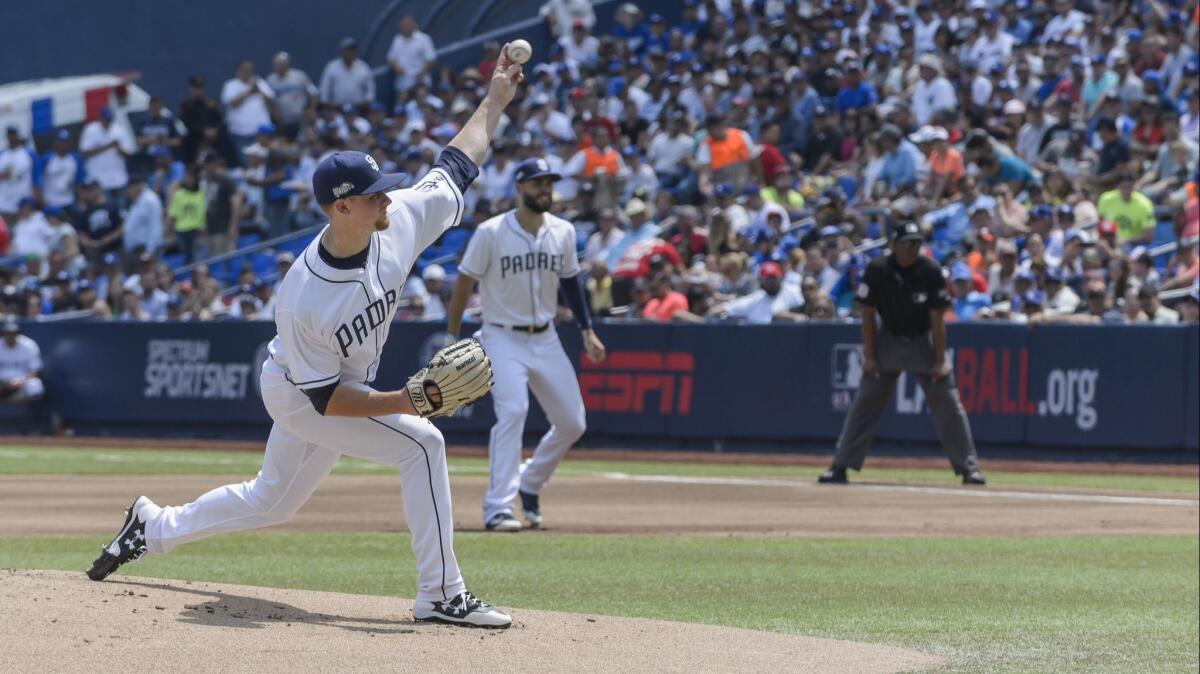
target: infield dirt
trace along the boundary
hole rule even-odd
[[[177,671],[200,672],[259,671],[268,672],[365,671],[609,672],[657,671],[878,673],[922,671],[943,663],[938,657],[903,648],[694,624],[515,609],[513,627],[499,632],[412,622],[408,599],[152,579],[116,578],[97,584],[80,573],[0,570],[0,621],[6,626],[0,652],[5,671]]]
[[[1057,536],[1075,534],[1194,534],[1200,517],[1200,506],[1194,498],[1147,498],[1144,504],[1126,491],[1113,500],[1098,491],[1021,489],[1014,498],[1012,489],[942,488],[923,490],[901,485],[818,486],[810,480],[747,480],[734,484],[632,480],[560,476],[547,487],[542,498],[546,529],[519,535],[564,533],[647,535],[823,536]],[[146,494],[162,506],[184,504],[211,489],[237,480],[231,476],[32,476],[0,476],[0,535],[109,534],[120,523],[123,511],[137,494]],[[382,476],[330,476],[293,520],[275,529],[284,531],[405,531],[398,478]],[[463,531],[482,531],[480,504],[487,481],[485,477],[451,475],[456,527]]]

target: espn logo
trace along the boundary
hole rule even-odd
[[[579,379],[585,406],[590,411],[622,413],[642,413],[646,411],[649,396],[651,404],[656,397],[658,414],[689,415],[693,391],[694,356],[687,352],[620,351],[611,353],[603,363],[592,363],[583,352],[580,357],[581,370]]]

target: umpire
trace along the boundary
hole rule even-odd
[[[956,474],[963,476],[963,484],[986,484],[978,465],[976,451],[950,366],[945,360],[946,332],[943,314],[950,302],[945,280],[937,263],[919,253],[923,237],[917,224],[909,222],[895,229],[891,253],[875,258],[867,267],[856,297],[862,304],[863,373],[857,394],[848,415],[830,468],[818,478],[820,483],[847,483],[847,469],[861,470],[867,452],[877,432],[882,414],[901,371],[916,375],[934,417],[938,436]],[[881,320],[882,330],[877,327],[876,316]]]

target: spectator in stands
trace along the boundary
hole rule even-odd
[[[1200,319],[1200,290],[1194,285],[1189,293],[1179,300],[1176,306],[1180,317],[1180,321],[1184,323],[1197,323]]]
[[[675,319],[678,313],[687,312],[689,308],[687,297],[672,287],[671,276],[664,274],[660,274],[650,281],[650,298],[642,309],[641,317],[647,320],[657,322],[669,322]]]
[[[1098,153],[1099,157],[1094,182],[1097,187],[1104,188],[1113,186],[1129,173],[1130,168],[1128,165],[1132,157],[1128,143],[1118,132],[1116,124],[1112,119],[1106,117],[1100,119],[1096,125],[1096,131],[1103,144]]]
[[[42,212],[37,209],[33,199],[27,197],[20,200],[16,217],[10,226],[11,242],[6,253],[24,257],[35,256],[39,258],[46,258],[51,250],[58,247],[54,231]]]
[[[446,273],[442,266],[435,264],[429,264],[424,269],[421,277],[424,283],[426,292],[423,297],[424,309],[422,316],[422,320],[444,320],[446,316],[445,303],[447,299],[446,293],[448,289],[445,283]]]
[[[52,150],[41,156],[35,182],[38,198],[47,207],[67,208],[74,203],[76,188],[84,181],[84,165],[82,157],[73,149],[71,132],[66,128],[55,131]],[[0,159],[1,166],[4,159]]]
[[[589,269],[599,263],[603,264],[609,259],[612,249],[625,238],[626,232],[620,228],[615,210],[611,208],[603,208],[598,211],[596,221],[596,229],[587,239],[581,261],[585,269]],[[637,200],[638,207],[631,199],[630,204],[635,212],[644,216],[645,208],[641,201]]]
[[[35,341],[20,333],[18,322],[11,318],[6,318],[2,326],[3,337],[0,341],[0,402],[11,403],[38,400],[44,395],[44,386],[40,376],[43,366],[40,350]]]
[[[1149,321],[1156,325],[1174,325],[1180,323],[1180,316],[1178,312],[1161,304],[1158,297],[1158,289],[1151,285],[1142,285],[1137,291],[1136,298],[1138,304]]]
[[[358,57],[358,42],[353,38],[348,37],[343,39],[339,45],[339,57],[329,62],[323,71],[320,81],[319,92],[321,102],[339,107],[346,104],[362,107],[374,100],[376,95],[374,77],[369,66]]]
[[[282,50],[274,56],[272,63],[272,71],[266,78],[267,85],[274,93],[275,104],[274,109],[280,132],[288,139],[295,139],[299,136],[304,120],[304,113],[317,98],[318,92],[308,75],[301,70],[291,66],[290,55]]]
[[[188,90],[185,98],[180,104],[177,117],[187,130],[181,145],[181,160],[186,163],[191,163],[208,152],[215,151],[224,154],[227,161],[233,157],[233,150],[225,129],[224,117],[219,103],[205,92],[205,79],[199,75],[195,75],[188,79]]]
[[[713,307],[709,310],[709,314],[739,319],[751,324],[766,324],[775,321],[798,322],[807,318],[801,311],[804,300],[792,290],[784,287],[782,283],[783,271],[777,262],[766,262],[759,266],[759,279],[761,287],[748,295]]]
[[[6,146],[0,153],[0,217],[11,222],[18,211],[18,206],[22,198],[32,198],[33,192],[35,158],[32,152],[26,147],[24,138],[16,127],[10,126],[6,130],[7,140]]]
[[[1134,181],[1130,173],[1122,173],[1115,189],[1101,194],[1096,205],[1099,216],[1116,224],[1119,240],[1121,244],[1149,243],[1153,238],[1156,225],[1153,205],[1147,197],[1133,188]]]
[[[974,290],[972,272],[965,262],[956,262],[952,267],[950,273],[950,279],[954,294],[952,308],[959,321],[970,321],[975,319],[978,312],[991,306],[991,299],[987,294]]]
[[[431,37],[418,29],[417,19],[411,15],[404,15],[399,21],[399,32],[394,38],[387,52],[387,62],[395,78],[395,89],[398,94],[406,92],[418,83],[430,84],[430,77],[437,54]]]
[[[91,261],[96,261],[106,252],[114,251],[119,248],[123,233],[122,220],[119,210],[107,197],[107,193],[96,180],[88,178],[81,191],[81,200],[75,225],[79,238],[80,247],[85,256]]]
[[[184,177],[173,192],[171,196],[167,222],[169,230],[174,233],[175,244],[183,256],[184,264],[190,264],[195,261],[197,239],[204,229],[207,218],[205,196],[200,184],[199,171],[196,167],[189,166],[185,171]],[[148,189],[143,193],[150,193]]]
[[[229,176],[223,155],[213,153],[205,157],[202,170],[204,199],[205,244],[207,256],[219,255],[229,251],[235,245],[238,234],[238,224],[241,220],[244,195],[233,179]]]
[[[916,124],[923,126],[931,121],[934,114],[941,110],[953,110],[957,104],[957,97],[953,86],[943,74],[942,60],[934,54],[922,54],[917,60],[919,71],[919,79],[912,91],[911,104]]]
[[[592,144],[581,148],[563,167],[564,174],[591,185],[594,191],[594,204],[596,208],[617,206],[622,191],[621,186],[627,175],[627,168],[617,149],[611,145],[611,137],[609,129],[604,124],[594,127]]]
[[[130,130],[123,124],[115,122],[113,108],[105,107],[99,112],[99,119],[88,124],[84,127],[80,140],[80,150],[85,162],[85,169],[88,180],[96,182],[105,193],[106,199],[119,208],[123,206],[125,197],[123,191],[128,182],[126,159],[136,151],[136,145]]]
[[[539,14],[547,23],[553,36],[557,38],[568,35],[574,26],[576,22],[580,22],[585,30],[590,33],[596,21],[596,16],[591,0],[549,0],[539,9]]]
[[[593,64],[598,60],[600,43],[598,39],[590,34],[591,29],[582,19],[576,19],[572,21],[570,34],[559,37],[557,44],[567,63],[574,67],[586,64]]]
[[[147,174],[155,163],[155,152],[161,148],[166,148],[171,154],[178,150],[182,142],[182,135],[177,121],[172,113],[166,109],[162,100],[157,97],[151,97],[145,114],[136,121],[134,128],[134,134],[138,152],[130,163],[130,170],[136,173]]]
[[[761,150],[745,130],[728,127],[722,115],[713,113],[704,120],[707,136],[697,145],[695,158],[700,171],[700,190],[711,194],[712,186],[719,183],[729,183],[737,193],[751,181],[762,183],[761,166],[757,159]]]
[[[164,221],[163,204],[157,193],[147,187],[145,180],[137,175],[130,180],[126,190],[130,206],[123,226],[123,246],[126,257],[137,256],[144,252],[157,254],[163,243],[164,229]]]

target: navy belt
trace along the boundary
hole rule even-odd
[[[491,325],[502,328],[509,329],[519,332],[523,332],[529,334],[537,334],[546,331],[549,327],[551,323],[547,323],[540,326],[507,326],[496,323],[491,323]]]

